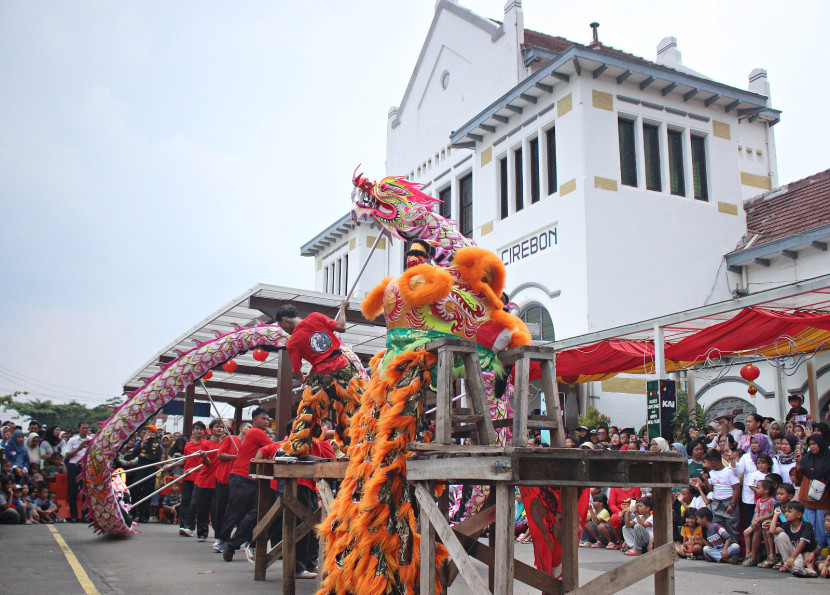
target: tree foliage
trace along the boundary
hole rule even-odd
[[[86,421],[92,423],[104,421],[109,418],[112,413],[113,408],[121,404],[121,397],[112,397],[102,404],[90,408],[83,404],[73,400],[68,403],[54,403],[50,400],[19,400],[19,396],[28,394],[24,392],[16,392],[9,395],[0,396],[0,405],[7,410],[12,410],[28,420],[37,420],[44,428],[51,425],[58,425],[64,428],[75,429],[80,421]]]
[[[676,439],[682,441],[685,430],[690,427],[700,428],[704,425],[705,416],[703,407],[698,403],[691,411],[689,407],[688,392],[681,390],[677,390],[676,395],[676,412],[672,422],[672,428]]]
[[[596,407],[588,406],[585,416],[579,416],[578,421],[579,425],[583,425],[591,429],[596,429],[602,427],[607,427],[611,425],[611,420],[609,416],[600,413]]]

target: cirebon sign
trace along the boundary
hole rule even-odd
[[[550,250],[558,245],[558,235],[557,226],[555,225],[537,231],[513,242],[499,250],[499,254],[504,265],[508,266],[534,256],[548,250]]]

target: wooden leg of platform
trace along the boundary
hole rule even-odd
[[[563,487],[560,491],[562,512],[561,516],[562,528],[561,534],[562,558],[562,580],[563,590],[566,594],[576,589],[579,585],[578,560],[578,504],[579,488],[573,487]]]
[[[453,353],[448,349],[443,349],[438,352],[437,373],[436,425],[436,435],[435,442],[439,444],[451,445],[452,437],[452,421],[451,402]]]
[[[673,542],[672,525],[672,493],[670,488],[655,488],[652,490],[654,525],[654,549]],[[675,595],[674,566],[672,564],[654,574],[655,595]]]
[[[523,357],[517,360],[514,366],[515,381],[514,386],[513,442],[513,446],[522,447],[527,446],[528,434],[528,428],[527,423],[528,419],[529,387],[529,367],[530,359]]]
[[[255,568],[254,576],[255,580],[262,581],[266,580],[266,558],[268,547],[268,530],[262,531],[255,541],[256,545]],[[259,524],[269,511],[271,507],[270,498],[270,480],[259,479],[258,482],[258,487],[257,520]]]
[[[445,488],[438,500],[438,505],[443,517],[449,521],[448,517],[449,505],[449,485],[444,485]],[[438,568],[439,579],[442,592],[445,593],[447,588],[450,574],[450,568],[449,564],[445,564],[440,568]]]
[[[420,558],[421,562],[420,571],[420,593],[424,595],[435,595],[436,591],[435,586],[436,567],[435,562],[435,553],[436,549],[435,542],[436,536],[435,529],[431,523],[426,508],[423,504],[420,507],[419,517],[420,529]],[[424,489],[429,490],[426,486]]]
[[[282,550],[283,558],[283,595],[295,595],[296,585],[296,519],[294,513],[289,506],[285,506],[283,512],[283,527],[282,540],[283,546]],[[290,498],[295,500],[297,496],[297,482],[296,478],[286,478],[284,482],[284,501]]]
[[[508,595],[512,595],[514,579],[514,547],[515,543],[514,524],[514,510],[515,500],[513,487],[504,483],[499,483],[495,485],[496,495],[496,508],[495,571],[493,593]]]
[[[327,480],[323,479],[318,481],[318,489],[320,494],[321,504],[321,519],[326,519],[330,512],[330,507],[334,497],[330,485]],[[317,583],[318,589],[322,589],[322,584],[325,577],[323,572],[326,546],[326,539],[321,533],[318,538],[319,542],[318,565],[318,571]]]

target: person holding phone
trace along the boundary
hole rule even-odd
[[[85,455],[89,444],[92,440],[89,436],[89,425],[85,420],[78,423],[78,434],[70,438],[66,445],[67,450],[66,457],[67,457],[68,495],[70,514],[69,522],[80,522],[82,519],[77,508],[77,499],[79,488],[78,477],[81,473],[82,469],[80,462]]]

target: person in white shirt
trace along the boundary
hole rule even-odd
[[[726,528],[734,541],[738,541],[740,512],[738,508],[741,495],[741,483],[732,467],[725,467],[720,452],[713,449],[704,454],[704,465],[709,474],[708,484],[701,491],[712,491],[712,498],[708,505],[714,516],[716,522]]]
[[[776,459],[773,455],[772,443],[765,434],[756,433],[749,437],[749,451],[738,458],[738,453],[732,452],[730,458],[730,465],[735,471],[736,475],[743,480],[742,498],[745,518],[751,519],[754,512],[756,499],[753,487],[758,479],[764,479],[766,474],[758,476],[757,458],[762,454],[767,455],[772,460],[772,466],[766,473],[780,473],[780,468]]]
[[[652,546],[653,542],[653,530],[652,499],[647,496],[636,502],[634,512],[630,511],[626,511],[626,526],[622,527],[623,537],[628,548],[624,554],[634,556],[645,554]]]
[[[66,449],[67,464],[68,494],[70,513],[69,522],[78,522],[83,519],[79,515],[77,503],[78,492],[80,487],[77,481],[82,469],[79,463],[86,453],[88,446],[92,439],[89,435],[89,424],[83,420],[78,426],[79,433],[71,437],[67,442]]]

